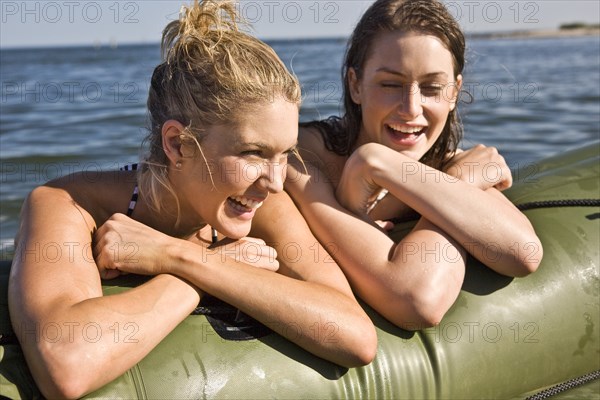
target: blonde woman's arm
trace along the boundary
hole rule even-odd
[[[140,286],[122,294],[102,296],[100,277],[92,253],[92,233],[95,228],[94,220],[64,189],[43,186],[36,189],[29,195],[23,207],[21,225],[9,281],[9,309],[12,323],[35,381],[46,398],[77,398],[113,380],[139,361],[190,313],[199,302],[199,294],[194,288],[180,279],[169,275],[160,275]],[[135,248],[130,248],[123,256],[135,256]]]
[[[265,246],[245,240],[229,243],[229,247],[213,246],[209,249],[191,241],[174,238],[158,232],[123,215],[115,215],[98,230],[97,260],[103,269],[117,269],[128,272],[151,274],[173,274],[196,286],[202,291],[217,297],[241,310],[312,353],[342,366],[353,367],[368,364],[375,355],[377,343],[374,326],[355,299],[344,276],[315,238],[286,193],[271,194],[253,220],[253,235],[268,241]],[[115,258],[115,243],[124,252],[128,243],[136,243],[142,253],[147,249],[152,256],[128,260]],[[244,255],[247,260],[239,259],[237,255]],[[280,273],[272,272],[278,267]]]

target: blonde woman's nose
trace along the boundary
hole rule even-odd
[[[273,162],[268,162],[263,165],[262,172],[261,176],[259,178],[257,183],[264,187],[267,190],[272,193],[277,193],[283,191],[283,187],[286,175],[286,171],[287,163]]]

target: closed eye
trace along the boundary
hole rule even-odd
[[[444,87],[443,85],[436,84],[433,84],[429,85],[424,85],[420,87],[420,90],[423,95],[428,96],[433,96],[437,95],[442,91]]]
[[[251,156],[263,158],[263,152],[260,150],[247,150],[241,152],[240,155],[246,157]]]
[[[381,86],[385,88],[401,88],[405,85],[398,83],[382,83]]]
[[[244,151],[239,154],[245,158],[260,159],[264,161],[268,161],[269,157],[265,156],[261,150],[251,150],[247,151]],[[280,163],[284,162],[287,163],[288,160],[291,154],[294,154],[294,150],[289,150],[282,153],[278,156],[278,161],[276,161]]]

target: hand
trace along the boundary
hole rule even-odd
[[[360,147],[349,157],[345,165],[335,193],[337,201],[344,207],[358,216],[366,220],[369,219],[368,216],[369,207],[381,192],[382,188],[375,184],[370,177],[370,162],[377,157],[379,151],[383,151],[383,146],[371,143]]]
[[[376,225],[386,232],[389,232],[393,230],[395,226],[393,222],[392,221],[384,220],[378,220],[374,221]]]
[[[257,268],[260,268],[275,272],[279,269],[279,264],[276,251],[273,247],[268,246],[263,240],[249,237],[236,240],[226,238],[212,245],[210,249],[215,251],[223,257],[228,257],[234,259],[235,261],[244,263]]]
[[[495,147],[488,147],[480,144],[468,150],[457,152],[448,163],[445,167],[443,172],[485,190],[493,187],[499,190],[504,190],[512,187],[512,175],[510,170],[503,157],[500,155]]]
[[[146,275],[156,275],[167,272],[165,269],[168,264],[165,258],[167,253],[165,249],[173,238],[132,219],[122,214],[115,214],[94,232],[93,243],[93,253],[100,275],[104,279],[112,279],[124,272]]]

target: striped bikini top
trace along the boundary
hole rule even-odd
[[[131,217],[137,203],[139,192],[138,184],[136,182],[133,192],[129,205],[126,215]],[[138,169],[138,162],[133,164],[128,164],[118,169],[121,171],[133,171]],[[215,228],[211,228],[212,238],[212,242],[214,245],[218,240],[218,233]]]
[[[137,182],[136,183],[133,192],[126,214],[127,216],[131,217],[137,203],[138,198],[139,194],[139,190]],[[137,170],[138,166],[138,162],[133,164],[128,164],[118,169],[121,171],[128,171]]]

